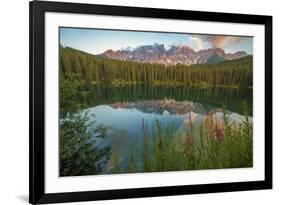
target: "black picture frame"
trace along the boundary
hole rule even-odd
[[[64,202],[116,199],[176,195],[207,193],[268,189],[272,188],[272,16],[270,16],[207,12],[146,8],[84,4],[55,2],[37,1],[32,1],[29,6],[30,18],[30,52],[30,76],[30,100],[29,115],[30,129],[29,127],[30,137],[29,150],[30,154],[29,177],[29,202],[32,204],[38,204]],[[143,17],[170,19],[195,20],[200,21],[257,24],[264,25],[265,29],[265,132],[263,137],[265,137],[265,180],[261,181],[253,181],[229,183],[206,184],[145,188],[126,189],[99,191],[89,191],[65,193],[45,193],[45,162],[44,158],[45,152],[44,142],[45,124],[45,97],[44,50],[45,28],[44,16],[46,12],[55,12],[85,14],[94,14],[120,16]]]

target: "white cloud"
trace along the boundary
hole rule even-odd
[[[192,41],[194,50],[196,50],[196,51],[204,49],[204,43],[203,39],[197,36],[191,36],[190,39]]]

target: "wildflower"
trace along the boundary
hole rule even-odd
[[[225,141],[224,140],[224,124],[217,121],[216,122],[214,130],[214,135],[218,141],[219,140],[221,142]]]
[[[206,129],[209,133],[211,135],[208,135],[213,137],[221,142],[225,141],[224,140],[224,123],[218,119],[217,119],[216,115],[214,118],[213,115],[207,115],[204,122]]]
[[[183,149],[184,155],[188,155],[191,151],[193,142],[192,134],[191,133],[191,129],[190,131],[186,131],[186,133],[183,139]]]

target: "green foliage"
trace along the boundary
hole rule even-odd
[[[141,63],[101,58],[78,50],[67,47],[60,47],[61,74],[66,75],[70,73],[79,74],[80,78],[81,79],[90,84],[109,84],[115,86],[119,86],[133,84],[167,85],[207,86],[217,86],[252,87],[252,70],[253,64],[252,56],[248,56],[240,59],[220,62],[215,58],[215,63],[199,64],[188,66],[180,64],[174,65],[155,64],[147,63]]]
[[[143,147],[143,157],[144,171],[149,172],[151,169],[150,165],[150,161],[148,160],[149,152],[149,137],[147,125],[148,124],[144,125],[144,119],[143,121],[143,125],[142,123],[143,131],[143,136],[144,140]]]
[[[99,148],[95,145],[97,141],[107,137],[108,128],[102,125],[95,125],[95,121],[91,120],[91,119],[87,112],[82,112],[81,109],[83,105],[78,103],[77,98],[83,97],[84,93],[79,91],[81,86],[76,76],[70,75],[65,78],[61,78],[60,83],[60,138],[59,142],[60,150],[59,148],[60,156],[60,176],[76,176],[96,174],[101,173],[104,169],[105,165],[109,158],[110,147]]]
[[[134,144],[131,149],[130,158],[130,160],[127,172],[132,173],[136,173],[137,171],[137,161],[136,157],[137,157],[136,147]]]
[[[121,173],[121,171],[120,164],[121,160],[117,153],[113,153],[111,156],[112,163],[112,167],[111,169],[112,173],[117,174],[117,173]]]
[[[217,118],[215,114],[206,116],[200,127],[194,127],[190,117],[188,124],[188,130],[183,133],[177,133],[172,126],[161,128],[160,122],[156,120],[154,124],[153,132],[151,136],[147,136],[146,126],[143,126],[143,130],[145,139],[142,146],[138,146],[143,149],[138,150],[139,152],[143,152],[143,158],[139,165],[139,172],[170,171],[186,170],[209,169],[230,168],[251,167],[253,164],[253,159],[252,155],[253,151],[253,145],[252,132],[253,128],[248,116],[245,116],[243,122],[237,125],[236,123],[230,122],[225,112],[222,119]],[[131,167],[136,167],[136,145],[133,145],[133,153],[129,167],[122,172],[129,172],[136,171]],[[149,138],[152,142],[148,143]]]
[[[79,75],[70,73],[65,76],[65,78],[61,76],[60,81],[60,117],[62,118],[66,117],[67,113],[74,113],[78,111],[79,109],[83,107],[83,104],[79,103],[82,100],[78,100],[86,96],[86,93],[82,92],[83,89],[81,83],[78,79]]]

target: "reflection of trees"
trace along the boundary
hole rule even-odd
[[[60,84],[60,141],[59,145],[60,159],[60,176],[89,175],[101,173],[104,169],[107,161],[108,161],[110,152],[110,147],[98,148],[96,145],[96,139],[102,139],[107,137],[108,128],[102,125],[94,126],[95,121],[90,121],[90,117],[85,113],[80,110],[83,106],[79,101],[78,98],[82,98],[85,93],[81,92],[80,82],[75,79],[75,76],[70,76],[66,79],[61,79]]]
[[[97,105],[102,104],[111,104],[117,102],[133,102],[143,100],[156,100],[173,99],[177,101],[187,101],[185,100],[201,103],[207,105],[211,105],[217,107],[223,107],[228,110],[242,114],[242,109],[241,105],[243,101],[246,101],[250,108],[252,108],[252,89],[224,88],[215,87],[211,88],[199,88],[179,86],[176,87],[158,86],[132,85],[130,86],[115,87],[111,86],[93,86],[86,88],[89,92],[86,99],[86,103],[88,107]],[[252,113],[252,110],[249,111]]]

